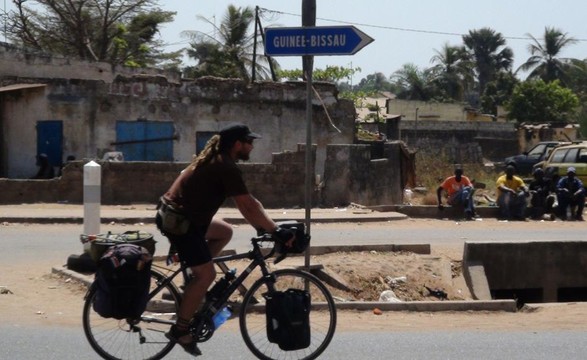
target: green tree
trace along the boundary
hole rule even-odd
[[[160,25],[173,21],[175,13],[158,10],[156,0],[114,0],[102,1],[80,0],[76,1],[62,0],[13,0],[16,8],[7,14],[7,34],[11,41],[20,43],[29,48],[67,57],[76,57],[83,60],[100,61],[137,67],[154,66],[166,61],[178,61],[181,52],[163,53],[161,42],[156,39]]]
[[[536,39],[531,34],[527,34],[534,42],[528,45],[528,50],[531,55],[524,64],[521,65],[516,72],[520,71],[530,71],[526,79],[534,79],[539,78],[547,82],[559,80],[562,85],[567,86],[568,80],[567,72],[571,66],[571,59],[561,58],[558,56],[569,46],[578,42],[559,29],[546,27],[545,29],[543,43]]]
[[[393,91],[394,87],[388,79],[384,74],[380,72],[376,72],[368,75],[364,78],[360,80],[355,89],[367,92],[388,91]]]
[[[463,42],[470,53],[471,58],[475,65],[478,84],[478,92],[480,97],[484,93],[486,85],[490,82],[494,80],[498,72],[505,70],[510,72],[513,61],[513,52],[510,48],[505,46],[506,42],[505,38],[499,33],[489,28],[482,28],[478,30],[471,30],[468,35],[463,35]]]
[[[510,100],[506,103],[506,107],[509,112],[508,117],[519,122],[535,123],[544,122],[569,122],[575,120],[576,116],[576,111],[579,105],[578,97],[569,89],[562,87],[557,80],[547,83],[540,79],[536,80],[530,80],[520,83],[515,87]]]
[[[399,90],[397,94],[396,94],[399,99],[428,101],[434,97],[434,91],[431,85],[431,72],[428,70],[421,70],[414,64],[409,63],[403,65],[401,69],[396,71],[391,75],[390,80]]]
[[[357,72],[361,70],[360,68],[349,68],[341,66],[332,66],[330,65],[323,69],[319,68],[313,69],[312,75],[312,79],[316,81],[323,81],[337,83],[337,84],[344,80],[348,80]],[[299,81],[303,80],[303,70],[301,69],[285,70],[281,69],[277,72],[278,78],[293,81]]]
[[[279,67],[276,61],[267,59],[263,54],[261,33],[257,35],[257,45],[256,54],[254,58],[255,48],[255,34],[251,30],[255,20],[254,10],[250,7],[238,8],[230,4],[219,26],[200,16],[197,16],[214,27],[214,35],[209,35],[199,31],[184,31],[183,35],[191,39],[190,47],[187,51],[188,56],[196,60],[198,65],[184,69],[188,77],[197,77],[207,75],[229,78],[239,78],[250,81],[252,77],[252,70],[254,65],[256,73],[260,79],[267,79],[271,78],[269,63],[271,60],[275,70]]]
[[[441,50],[435,50],[435,54],[431,59],[431,63],[435,65],[431,68],[433,80],[442,91],[451,99],[459,101],[463,101],[465,92],[472,86],[474,76],[473,71],[473,65],[469,58],[469,54],[463,46],[450,46],[448,43],[443,46]]]
[[[497,74],[496,79],[488,83],[481,99],[482,108],[486,110],[489,114],[497,115],[497,107],[501,105],[505,105],[508,100],[510,99],[514,89],[520,82],[512,72],[508,72],[502,71]]]

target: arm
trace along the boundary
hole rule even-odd
[[[268,215],[260,202],[250,194],[245,194],[239,195],[233,197],[237,207],[245,219],[255,228],[261,228],[268,232],[274,232],[278,227],[276,224]]]
[[[438,208],[441,209],[443,208],[442,199],[442,191],[444,190],[442,186],[439,186],[437,189],[437,196],[438,204]]]
[[[512,189],[506,186],[505,185],[505,178],[499,178],[496,184],[498,189],[503,192],[507,192],[514,193],[516,192]]]

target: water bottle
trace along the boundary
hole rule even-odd
[[[231,317],[231,312],[230,307],[226,306],[216,313],[213,317],[214,328],[217,329],[224,323],[225,323],[227,319]]]

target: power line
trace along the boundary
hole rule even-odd
[[[389,30],[420,33],[437,35],[441,35],[456,36],[460,37],[468,35],[468,34],[455,33],[430,30],[413,29],[369,24],[324,18],[317,17],[317,19],[329,22],[351,25]],[[259,10],[273,13],[292,16],[301,17],[301,15],[282,11],[268,9],[264,8],[260,8]],[[513,40],[518,40],[533,41],[534,39],[530,37],[525,37],[503,36],[504,39]],[[587,39],[580,39],[574,38],[574,40],[582,42],[587,42]],[[535,39],[538,40],[544,40],[542,39]]]

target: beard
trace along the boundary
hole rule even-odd
[[[240,160],[245,161],[249,160],[250,156],[250,152],[241,150],[237,154],[237,160]]]

